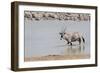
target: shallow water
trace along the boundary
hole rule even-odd
[[[44,20],[38,21],[33,20],[35,21],[27,20],[25,20],[25,30],[24,34],[25,44],[24,49],[25,47],[25,57],[39,56],[52,55],[60,55],[79,54],[81,53],[90,54],[90,22],[88,21],[61,21],[57,20],[51,21],[53,20],[48,20],[42,21]],[[82,33],[82,35],[85,39],[85,44],[83,49],[83,47],[78,45],[74,43],[73,46],[68,45],[66,41],[62,40],[60,40],[60,37],[59,32],[63,29],[64,29],[65,26],[66,28],[66,32],[78,32]]]

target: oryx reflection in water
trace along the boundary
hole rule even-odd
[[[64,49],[64,54],[69,55],[75,55],[84,53],[84,47],[85,49],[84,45],[83,47],[79,45],[71,45],[73,46],[69,45],[65,47],[67,48]],[[82,48],[83,48],[83,49],[82,50]]]

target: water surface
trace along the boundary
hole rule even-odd
[[[70,21],[72,20],[67,21],[51,20],[44,20],[46,21],[42,20],[38,21],[33,20],[35,21],[29,20],[25,20],[25,30],[24,35],[25,43],[24,41],[25,47],[24,45],[25,51],[25,57],[39,56],[54,55],[64,55],[85,53],[86,54],[90,54],[90,21]],[[85,45],[84,50],[78,45],[76,45],[70,46],[66,44],[66,41],[62,40],[60,40],[60,36],[59,33],[65,26],[66,28],[66,32],[78,32],[82,33],[82,35],[85,39]]]

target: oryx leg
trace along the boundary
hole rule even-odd
[[[69,42],[68,40],[67,44],[71,43]]]
[[[67,44],[70,44],[72,47],[72,42],[67,41]]]
[[[72,43],[70,39],[68,40],[67,38],[67,44],[70,44],[72,47]]]
[[[82,44],[81,46],[82,42],[81,37],[78,38],[79,46],[79,52],[83,51],[82,50]]]
[[[79,46],[81,43],[81,38],[79,38],[78,40],[79,42]]]
[[[83,43],[85,44],[85,40],[82,36]],[[85,49],[85,45],[83,45],[83,51]]]
[[[82,37],[79,38],[79,43],[81,47],[83,50],[84,52],[85,46],[84,47],[85,39]]]
[[[71,47],[72,46],[72,42],[70,42]]]
[[[85,40],[82,36],[83,43],[85,43]]]
[[[67,44],[70,44],[70,42],[66,37],[65,39],[67,42]]]
[[[68,40],[68,45],[69,43],[72,47],[72,42],[69,42]]]

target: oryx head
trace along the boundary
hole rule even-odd
[[[66,27],[65,27],[63,28],[62,29],[60,33],[59,31],[60,37],[61,35],[60,40],[62,40],[64,35],[65,35],[66,31],[65,33],[66,30]]]

